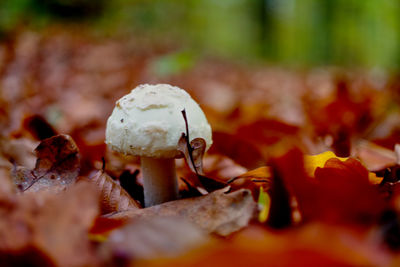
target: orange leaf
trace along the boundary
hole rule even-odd
[[[247,172],[228,181],[228,184],[232,185],[232,190],[237,190],[241,188],[246,188],[251,190],[253,195],[254,199],[257,199],[259,195],[259,190],[261,186],[266,191],[268,191],[270,187],[272,176],[271,172],[270,167],[264,166]]]

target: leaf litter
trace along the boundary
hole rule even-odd
[[[149,71],[149,62],[164,54],[159,47],[140,47],[139,41],[124,43],[110,38],[101,43],[86,36],[77,36],[64,29],[49,33],[19,32],[7,46],[7,63],[1,63],[0,92],[0,260],[4,266],[22,265],[53,266],[155,265],[198,266],[312,265],[327,266],[395,266],[399,264],[400,230],[399,148],[394,148],[400,141],[398,98],[394,89],[400,80],[391,76],[384,91],[374,87],[369,73],[358,70],[320,69],[302,73],[279,68],[260,66],[250,68],[215,59],[200,60],[194,67],[183,73],[161,77]],[[204,154],[205,143],[200,140],[189,142],[189,133],[184,133],[180,147],[187,164],[178,163],[179,186],[182,199],[143,209],[136,204],[142,200],[140,170],[137,158],[114,154],[104,145],[104,127],[115,100],[143,81],[172,83],[187,89],[200,103],[213,127],[213,145],[208,153]],[[264,192],[268,193],[269,207],[262,210],[265,221],[257,221],[259,208],[255,202]],[[106,168],[102,168],[102,156],[106,159]],[[126,183],[126,177],[134,179],[134,183]],[[311,155],[316,162],[307,161]]]

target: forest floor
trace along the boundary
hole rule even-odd
[[[196,59],[192,67],[170,74],[160,73],[159,68],[163,55],[172,49],[153,45],[140,45],[133,39],[115,39],[77,35],[67,31],[54,30],[45,33],[21,32],[0,43],[0,259],[2,266],[18,266],[22,264],[33,266],[166,266],[257,266],[396,266],[400,261],[397,253],[400,248],[400,192],[398,188],[400,156],[400,103],[400,81],[396,75],[374,71],[328,68],[296,70],[264,65],[252,65],[212,58]],[[144,209],[140,158],[120,155],[105,146],[105,126],[117,100],[142,83],[168,83],[185,89],[201,106],[213,130],[213,146],[201,160],[204,175],[194,174],[184,159],[176,160],[181,199]]]

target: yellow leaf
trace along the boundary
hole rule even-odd
[[[314,176],[315,171],[318,167],[323,168],[326,162],[327,161],[332,158],[336,158],[342,161],[345,161],[349,158],[338,157],[331,151],[327,151],[316,155],[306,155],[304,159],[305,163],[305,168],[308,173],[310,176]]]
[[[101,243],[107,241],[107,236],[102,234],[90,234],[88,235],[89,239],[90,240],[94,242]]]
[[[260,167],[253,170],[247,172],[237,177],[237,179],[249,178],[256,179],[264,179],[271,178],[271,172],[270,167],[266,166],[262,167]]]
[[[369,172],[369,182],[372,184],[377,185],[381,183],[383,179],[383,177],[377,177],[375,173],[371,172]]]
[[[260,208],[259,217],[258,215],[258,220],[263,223],[267,221],[269,213],[270,207],[270,198],[268,194],[264,191],[262,187],[260,189],[258,204]]]
[[[328,151],[315,155],[306,155],[304,159],[305,163],[305,168],[309,175],[313,177],[315,171],[318,167],[322,168],[326,165],[325,164],[329,159],[334,158],[338,159],[342,161],[345,161],[350,158],[341,157],[337,157],[332,151]],[[372,184],[377,185],[375,184],[380,184],[383,178],[379,177],[377,177],[375,173],[371,172],[369,172],[369,182]]]

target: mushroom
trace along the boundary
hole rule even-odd
[[[211,128],[203,112],[200,107],[184,89],[166,84],[158,84],[154,85],[144,84],[137,87],[117,101],[114,109],[107,122],[106,135],[106,143],[111,149],[124,154],[140,156],[143,181],[145,206],[147,207],[173,200],[178,199],[178,186],[175,168],[175,159],[183,156],[178,149],[178,141],[186,129],[185,121],[182,114],[182,110],[186,111],[190,139],[203,138],[206,142],[206,150],[211,146],[212,142]]]

